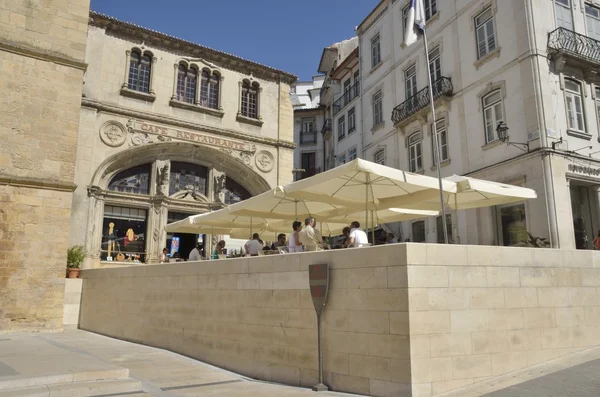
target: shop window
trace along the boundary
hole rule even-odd
[[[207,193],[207,178],[208,172],[207,168],[199,165],[187,163],[171,162],[169,188],[169,195],[172,195],[180,191],[194,191],[206,195]]]
[[[501,239],[500,244],[506,246],[513,246],[521,244],[528,239],[526,227],[526,219],[525,204],[519,204],[511,205],[500,207],[498,211],[500,234]]]
[[[145,262],[146,241],[145,236],[147,225],[147,211],[143,209],[131,208],[107,205],[104,207],[103,230],[101,245],[101,260],[107,261],[130,262]]]
[[[247,199],[251,197],[250,193],[243,187],[239,184],[233,180],[227,177],[225,185],[225,204],[230,205],[228,204],[233,204]]]
[[[111,181],[108,186],[108,190],[127,193],[143,194],[148,195],[149,191],[150,171],[151,167],[149,163],[128,169],[117,174]]]
[[[424,242],[426,241],[425,232],[425,221],[417,221],[412,223],[412,242]]]

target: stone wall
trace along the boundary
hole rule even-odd
[[[0,3],[0,90],[4,93],[0,99],[0,201],[0,332],[24,329],[60,329],[62,325],[62,307],[70,210],[75,168],[75,158],[83,76],[89,0],[38,2],[16,0]]]
[[[323,320],[323,335],[325,383],[333,390],[378,396],[398,395],[431,396],[565,355],[580,349],[600,344],[600,253],[588,252],[472,246],[452,246],[417,244],[399,244],[372,248],[153,266],[87,270],[83,272],[84,279],[80,327],[91,331],[172,350],[254,378],[310,387],[317,382],[316,318],[308,289],[308,264],[328,263],[331,267],[331,285]]]

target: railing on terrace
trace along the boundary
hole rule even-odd
[[[342,109],[354,99],[359,96],[360,86],[358,80],[354,85],[350,86],[342,95],[341,97],[336,100],[333,104],[333,111],[334,117]]]
[[[561,27],[549,33],[548,44],[549,54],[553,55],[560,52],[594,63],[600,63],[600,42],[587,36],[583,35]]]
[[[391,118],[394,124],[397,124],[430,105],[429,90],[428,86],[419,91],[413,96],[409,98],[393,109],[392,116]],[[432,83],[433,93],[434,100],[435,100],[443,96],[452,96],[453,92],[453,86],[450,78],[442,77]]]

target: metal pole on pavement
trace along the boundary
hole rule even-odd
[[[429,94],[433,125],[433,133],[436,152],[436,164],[439,187],[440,200],[442,219],[442,225],[445,245],[449,243],[448,238],[446,214],[443,189],[443,186],[441,174],[441,156],[440,141],[437,130],[435,110],[434,104],[433,89],[431,75],[429,68],[429,55],[426,31],[423,28],[423,34],[426,62],[426,66],[429,85]]]

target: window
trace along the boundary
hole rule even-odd
[[[412,223],[411,228],[412,226],[412,241],[415,242],[424,242],[426,241],[425,234],[425,221],[417,221]]]
[[[489,7],[475,18],[476,33],[476,37],[478,53],[478,59],[480,59],[493,51],[496,47],[496,42],[492,9]]]
[[[150,178],[150,170],[151,168],[150,163],[138,166],[120,172],[114,176],[108,185],[108,190],[126,193],[145,194],[145,195],[150,194],[149,184]]]
[[[498,139],[496,128],[499,122],[504,121],[502,99],[501,92],[500,90],[496,90],[483,98],[483,110],[486,139],[486,143],[492,142]]]
[[[121,207],[109,205],[105,205],[104,209],[102,241],[101,242],[101,260],[105,261],[134,262],[145,262],[145,236],[147,228],[147,211],[143,209]]]
[[[528,238],[526,224],[525,204],[518,204],[501,207],[497,211],[499,219],[498,220],[500,244],[506,246],[510,246],[519,245]]]
[[[431,79],[433,92],[435,98],[437,94],[442,91],[442,84],[441,77],[442,79],[441,60],[441,56],[439,47],[437,47],[429,53],[429,71]]]
[[[383,117],[382,90],[378,90],[372,97],[373,117],[373,127],[378,126],[384,122]]]
[[[403,26],[403,34],[405,35],[407,31],[408,19],[408,15],[410,11],[410,5],[408,5],[402,10]],[[406,40],[406,36],[404,39]]]
[[[408,138],[409,160],[409,172],[417,172],[422,170],[422,146],[421,137],[420,133],[414,133]]]
[[[301,144],[312,144],[316,143],[316,131],[314,127],[315,123],[314,118],[308,119],[302,119],[302,124],[300,136],[300,140]]]
[[[405,71],[405,95],[407,100],[412,97],[416,94],[417,90],[416,67],[416,65],[413,65]]]
[[[360,83],[359,85],[360,77],[360,70],[356,70],[354,73],[353,77],[353,81],[355,89],[355,95],[357,96],[359,93],[359,89]]]
[[[371,40],[371,67],[373,68],[378,65],[381,61],[380,35],[378,32]]]
[[[338,156],[337,155],[338,163],[341,165],[346,163],[346,160],[345,153],[343,153]]]
[[[357,149],[355,148],[353,148],[348,150],[348,161],[352,161],[352,160],[356,159],[357,155]]]
[[[221,76],[215,72],[211,72],[207,70],[203,70],[202,73],[201,82],[200,105],[204,107],[215,109],[219,109],[219,96]],[[256,107],[256,101],[257,91],[253,92],[247,92],[248,99],[255,101],[254,102],[254,110]],[[255,116],[245,116],[249,117],[258,118]],[[248,98],[253,95],[254,99]],[[242,96],[242,101],[244,101],[244,96]],[[255,109],[254,113],[256,113]]]
[[[350,134],[356,130],[356,120],[355,109],[354,107],[348,110],[348,134]]]
[[[378,164],[385,165],[385,150],[383,149],[378,149],[374,154],[374,162]]]
[[[316,155],[313,151],[309,153],[302,153],[301,162],[301,168],[305,170],[303,174],[303,178],[306,178],[312,176],[316,174]]]
[[[244,80],[242,85],[241,98],[241,112],[242,116],[250,118],[258,119],[258,106],[259,84],[256,82],[251,83],[249,80]]]
[[[595,89],[596,99],[596,107],[598,123],[598,124],[600,130],[600,87],[598,87]]]
[[[248,191],[242,186],[234,180],[230,178],[226,178],[225,187],[225,204],[232,204],[248,199],[252,197]]]
[[[142,56],[140,52],[135,50],[130,53],[130,59],[128,81],[128,87],[129,89],[146,93],[150,93],[150,78],[152,63],[152,56],[147,53]]]
[[[449,160],[448,146],[446,125],[444,119],[436,121],[437,128],[437,132],[439,139],[440,151],[442,162]],[[431,128],[432,136],[432,142],[433,164],[436,165],[437,163],[437,151],[435,145],[435,137],[434,135],[436,132],[432,124]]]
[[[570,0],[555,0],[554,2],[555,6],[556,26],[560,28],[564,28],[573,31],[573,20],[571,8]]]
[[[197,71],[194,67],[189,67],[184,64],[180,64],[178,68],[177,86],[176,95],[176,100],[187,102],[192,104],[196,102]]]
[[[171,162],[170,168],[169,189],[169,195],[172,195],[178,192],[183,191],[198,193],[205,195],[207,194],[207,183],[208,172],[207,168],[199,165],[179,162]]]
[[[567,115],[569,129],[582,132],[585,132],[585,124],[581,93],[581,84],[575,80],[565,79],[565,100]]]
[[[436,219],[436,224],[437,242],[440,243],[445,243],[443,231],[442,216],[438,216]],[[448,236],[448,240],[450,243],[453,241],[452,230],[453,230],[452,225],[452,217],[450,214],[446,214],[446,228]]]
[[[437,0],[424,0],[425,16],[426,21],[428,21],[431,17],[437,13]]]
[[[346,134],[345,117],[343,114],[338,120],[338,141],[339,141],[345,138]]]
[[[600,40],[600,9],[591,5],[586,4],[585,7],[587,28],[588,36],[596,40]]]

